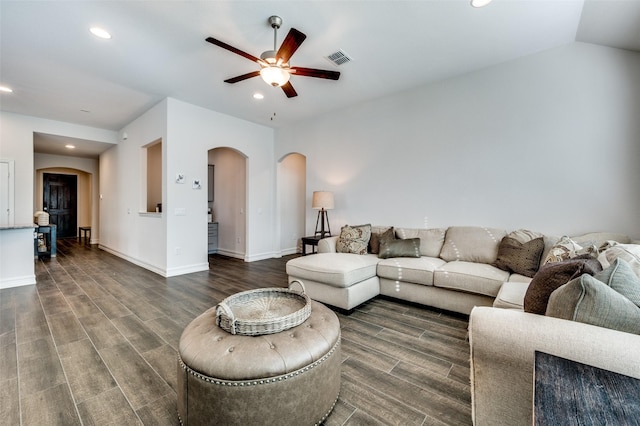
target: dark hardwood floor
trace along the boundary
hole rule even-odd
[[[216,255],[210,257],[211,270],[172,278],[164,278],[91,246],[80,244],[73,240],[59,240],[57,258],[36,261],[37,285],[0,290],[0,425],[135,425],[176,425],[176,351],[182,329],[198,315],[233,293],[259,287],[282,287],[286,284],[285,262],[294,256],[249,263]],[[377,298],[362,305],[349,315],[338,313],[342,329],[342,382],[339,400],[325,425],[395,424],[406,425],[470,425],[469,351],[467,339],[468,318],[384,298]]]

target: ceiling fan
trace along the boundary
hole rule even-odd
[[[273,50],[268,50],[262,53],[259,58],[254,56],[212,37],[208,37],[206,41],[253,61],[260,65],[261,69],[231,78],[223,81],[233,84],[260,75],[264,81],[275,87],[281,87],[288,98],[295,97],[297,93],[291,84],[289,79],[292,74],[303,76],[335,80],[339,80],[340,72],[327,70],[290,66],[289,60],[305,39],[306,35],[292,27],[280,47],[276,51],[277,31],[282,24],[282,19],[278,16],[272,16],[267,20],[274,31],[274,45]]]

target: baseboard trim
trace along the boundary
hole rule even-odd
[[[203,263],[191,265],[184,266],[175,268],[171,268],[167,270],[165,277],[170,277],[182,275],[191,273],[204,271],[209,270],[209,266],[208,261],[207,263]]]
[[[136,265],[155,273],[164,277],[168,277],[166,276],[167,271],[164,269],[148,263],[139,259],[130,256],[104,245],[100,244],[99,243],[98,247],[103,250],[107,252],[130,262]]]
[[[35,275],[29,275],[18,277],[14,277],[0,280],[0,289],[4,289],[23,286],[36,284],[36,279]]]

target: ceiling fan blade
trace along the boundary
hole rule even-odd
[[[339,80],[340,72],[328,70],[323,70],[310,68],[298,67],[291,67],[295,74],[296,75],[334,80]]]
[[[276,59],[280,60],[284,63],[287,63],[291,57],[299,47],[306,38],[306,35],[294,28],[291,28],[277,52]]]
[[[297,93],[289,81],[283,85],[281,87],[284,92],[288,98],[296,97],[297,95]]]
[[[240,50],[223,42],[212,37],[207,37],[206,41],[227,50],[244,57],[254,62],[258,62],[258,58],[250,54]]]
[[[260,71],[255,71],[235,77],[224,80],[224,82],[229,83],[236,83],[250,78],[255,77],[260,75]]]

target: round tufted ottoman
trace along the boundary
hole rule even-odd
[[[255,336],[233,335],[217,326],[215,307],[208,310],[190,323],[183,332],[179,343],[177,405],[181,423],[185,425],[219,424],[268,425],[296,425],[317,424],[323,421],[333,409],[340,390],[340,323],[334,312],[320,303],[312,301],[310,318],[298,326],[275,334]]]

